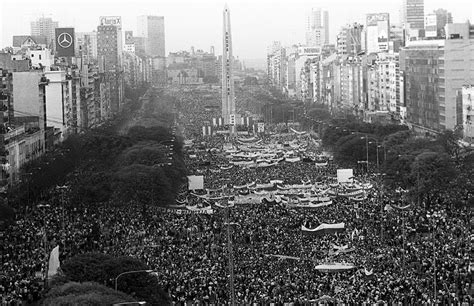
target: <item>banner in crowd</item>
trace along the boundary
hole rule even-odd
[[[301,230],[306,233],[309,233],[318,235],[331,234],[344,231],[345,229],[345,223],[341,223],[329,224],[323,223],[314,229],[310,229],[306,227],[303,225],[301,226]]]
[[[294,133],[298,135],[303,135],[307,133],[304,131],[300,132],[292,128],[289,129]]]
[[[314,208],[318,208],[328,206],[333,204],[333,202],[331,201],[326,201],[328,202],[317,203],[315,204],[310,202],[306,204],[301,203],[296,205],[297,208],[307,208],[309,209]]]
[[[314,268],[317,270],[323,272],[342,272],[354,269],[356,268],[355,266],[351,264],[339,263],[333,263],[329,264],[324,264],[318,265]]]
[[[243,125],[248,126],[252,126],[253,124],[253,117],[241,117],[240,124]]]
[[[202,129],[202,135],[205,136],[212,136],[213,134],[213,127],[211,126],[203,126]]]
[[[217,117],[219,118],[212,118],[212,122],[213,126],[223,126],[224,124],[224,119],[221,117]]]
[[[262,201],[260,196],[254,195],[249,195],[245,196],[236,196],[234,200],[234,203],[237,204],[260,204],[261,202]]]
[[[298,257],[282,255],[268,254],[263,254],[267,257],[274,257],[280,259],[285,259],[296,260],[300,260],[300,258]]]
[[[188,190],[200,190],[204,189],[204,178],[201,174],[201,176],[192,175],[187,177],[188,179],[189,187],[188,185]]]
[[[258,140],[256,137],[251,137],[247,138],[238,138],[239,141],[245,143],[250,143],[254,142]]]
[[[365,197],[365,194],[363,190],[356,190],[358,191],[354,191],[345,193],[340,193],[337,195],[351,198],[355,198],[359,199]]]
[[[348,183],[352,182],[353,174],[353,169],[337,169],[337,179],[338,183]]]
[[[184,205],[177,208],[175,208],[171,206],[167,207],[163,207],[157,208],[162,211],[169,212],[177,214],[213,214],[214,211],[211,206],[207,207],[200,208],[196,208],[191,206],[184,206]]]
[[[254,182],[244,185],[233,185],[233,188],[236,189],[242,189],[250,187],[254,185],[256,183]]]

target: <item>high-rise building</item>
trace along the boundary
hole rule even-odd
[[[390,32],[390,19],[388,13],[377,13],[373,14],[367,14],[366,19],[366,54],[373,53],[384,52],[389,50]]]
[[[229,124],[234,125],[236,121],[235,101],[234,94],[233,63],[232,41],[230,17],[230,13],[229,9],[226,4],[223,11],[223,42],[222,65],[222,115],[225,124]]]
[[[107,21],[107,17],[101,17],[101,25],[98,26],[97,31],[97,41],[99,72],[105,75],[103,77],[108,79],[110,88],[110,108],[111,112],[116,113],[120,108],[123,102],[124,84],[123,78],[122,41],[121,22],[116,22],[115,24]],[[110,20],[119,20],[118,17],[110,17]]]
[[[122,57],[122,39],[121,30],[117,27],[113,25],[99,25],[97,29],[97,51],[99,63],[99,67],[107,71],[120,69],[121,65]]]
[[[337,36],[337,51],[338,55],[343,56],[345,55],[350,56],[355,56],[362,51],[362,41],[363,25],[355,23],[355,24],[343,27]]]
[[[464,140],[471,142],[469,143],[474,143],[474,82],[471,86],[471,84],[464,85],[461,92],[462,98],[462,116],[463,132],[463,136]]]
[[[424,0],[404,0],[403,3],[402,14],[403,22],[406,26],[406,28],[419,29],[424,29]]]
[[[75,43],[76,50],[76,54],[84,58],[87,57],[89,61],[92,60],[96,60],[98,55],[97,54],[97,31],[91,32],[75,32],[76,45]]]
[[[424,130],[436,132],[448,129],[454,130],[456,126],[462,124],[462,102],[459,98],[463,85],[474,84],[474,68],[471,64],[474,60],[474,27],[468,23],[459,23],[455,24],[448,24],[446,28],[447,40],[429,40],[408,42],[405,48],[400,53],[400,67],[404,74],[406,84],[405,93],[407,112],[407,121],[415,127]]]
[[[139,16],[137,19],[137,31],[136,36],[145,38],[145,51],[148,56],[155,57],[165,57],[165,43],[164,16],[146,16]]]
[[[425,15],[425,38],[437,38],[441,39],[446,37],[445,33],[445,29],[446,24],[451,24],[453,21],[451,13],[444,9],[439,8],[432,13]]]
[[[34,36],[42,36],[46,37],[48,46],[49,45],[51,45],[55,37],[55,30],[58,26],[58,22],[49,17],[42,17],[35,20],[37,21],[32,21],[30,25],[31,27],[31,35]]]
[[[401,15],[402,23],[405,29],[408,40],[415,40],[425,36],[423,32],[424,26],[424,0],[403,0],[402,13]]]
[[[328,11],[318,8],[316,9],[312,9],[307,16],[306,29],[306,46],[318,46],[327,45],[329,42],[329,16]]]

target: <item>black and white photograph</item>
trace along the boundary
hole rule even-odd
[[[474,212],[474,0],[205,0],[0,0],[0,269],[0,306],[112,306],[116,305],[191,306],[253,306],[426,305],[469,306],[474,304]]]

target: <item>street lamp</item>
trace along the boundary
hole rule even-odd
[[[369,137],[366,133],[365,136],[361,137],[361,139],[365,139],[366,141],[366,158],[367,168],[367,172],[368,174],[369,162],[369,143],[373,143],[374,142],[369,142],[369,139],[374,140],[377,148],[377,155],[376,159],[377,165],[377,171],[380,172],[379,165],[379,159],[378,150],[379,144],[378,139],[374,137]]]
[[[61,193],[61,202],[62,220],[62,229],[63,235],[65,238],[65,218],[64,201],[64,191],[68,189],[69,187],[66,185],[62,185],[64,186],[56,186],[56,190],[59,190]]]
[[[44,274],[45,284],[47,284],[48,270],[48,251],[47,242],[46,223],[46,214],[43,210],[43,238],[45,257],[45,269]],[[37,208],[48,208],[51,206],[48,204],[41,204],[37,205]]]
[[[433,246],[433,287],[434,303],[436,306],[437,296],[437,281],[436,276],[437,278],[436,263],[436,239],[435,235],[436,225],[437,219],[441,216],[439,213],[435,212],[432,214],[427,214],[427,218],[431,221],[432,221],[432,233],[431,231]]]
[[[127,274],[142,273],[150,273],[155,271],[153,270],[134,270],[132,271],[128,271],[120,273],[115,279],[115,291],[117,291],[118,285],[118,281],[119,277],[120,277]]]

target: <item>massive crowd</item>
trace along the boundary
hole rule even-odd
[[[21,301],[30,302],[39,298],[42,288],[38,272],[44,271],[46,262],[45,241],[49,250],[59,243],[62,260],[84,252],[97,251],[115,255],[127,255],[140,258],[158,273],[162,285],[175,303],[192,302],[223,304],[230,301],[228,258],[232,256],[236,303],[307,302],[322,299],[354,304],[382,302],[388,303],[419,304],[434,302],[435,289],[438,303],[472,305],[472,275],[469,269],[471,236],[470,229],[471,216],[468,208],[437,204],[428,210],[415,205],[407,206],[406,200],[397,192],[383,189],[374,175],[358,178],[362,182],[370,182],[374,187],[367,191],[367,199],[358,203],[346,197],[334,197],[332,205],[315,209],[296,208],[280,203],[264,201],[253,205],[235,205],[231,208],[221,208],[213,204],[213,214],[180,213],[173,209],[165,210],[151,206],[145,215],[139,203],[108,203],[102,206],[69,207],[66,200],[64,229],[62,221],[62,207],[54,203],[35,210],[27,215],[19,211],[15,225],[3,235],[0,247],[1,258],[0,285],[1,303],[8,305]],[[274,166],[261,168],[226,167],[230,161],[221,153],[226,142],[223,138],[198,136],[198,117],[193,121],[188,120],[200,113],[193,108],[202,110],[188,92],[182,100],[190,110],[182,114],[181,120],[195,123],[184,130],[185,136],[194,139],[185,154],[189,174],[204,175],[204,188],[217,189],[223,186],[227,195],[238,194],[228,186],[252,183],[267,183],[271,180],[283,180],[285,184],[299,184],[303,181],[322,184],[334,184],[337,165],[330,163],[324,167],[317,167],[314,162],[281,162]],[[263,144],[282,144],[293,141],[305,145],[307,151],[319,154],[319,148],[310,137],[292,134],[264,138]],[[312,229],[322,223],[345,222],[344,232],[321,235],[304,234],[301,230],[302,224]],[[316,269],[316,265],[324,263],[345,263],[354,265],[355,269],[330,273]],[[210,204],[184,190],[183,197],[192,205],[206,206]],[[231,226],[231,253],[228,252],[227,226]],[[333,252],[344,245],[347,252]]]

